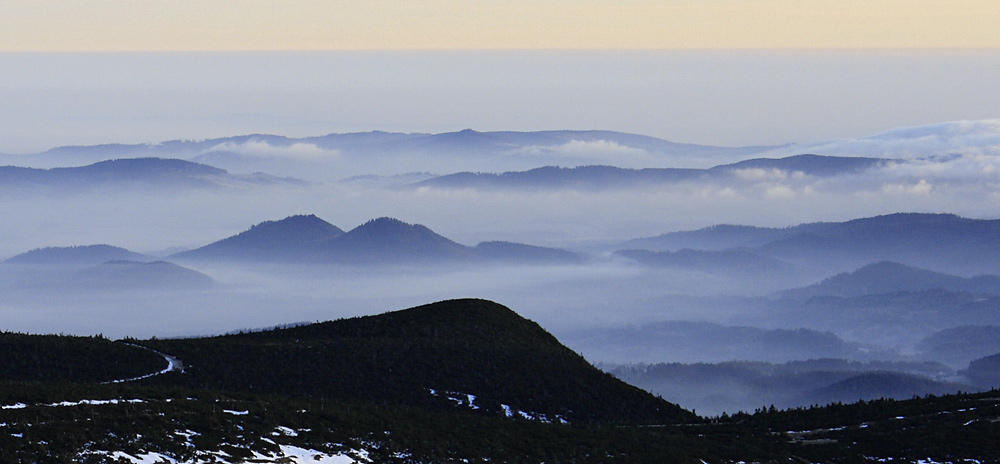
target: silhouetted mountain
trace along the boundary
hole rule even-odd
[[[102,338],[0,333],[0,394],[4,433],[0,434],[0,462],[375,462],[384,463],[485,462],[720,463],[739,462],[935,462],[1000,460],[996,423],[1000,408],[997,391],[778,410],[764,402],[751,403],[754,414],[737,413],[706,420],[599,372],[534,324],[493,303],[477,300],[454,300],[387,314],[281,329],[208,338],[111,342]],[[731,384],[725,379],[757,377],[763,390],[819,382],[826,376],[850,375],[832,382],[853,397],[859,392],[900,390],[899,386],[939,385],[914,376],[871,371],[880,365],[821,360],[786,364],[666,365],[627,367],[630,372],[683,381],[733,395],[753,394],[754,380]],[[182,354],[183,370],[177,368],[176,359],[137,347],[136,343]],[[883,368],[922,371],[922,367],[898,363]]]
[[[266,221],[253,226],[248,230],[236,235],[199,248],[176,254],[174,257],[183,259],[288,262],[292,261],[311,262],[321,262],[328,259],[321,251],[328,242],[344,234],[343,230],[313,215],[296,215],[277,221]]]
[[[804,300],[760,300],[758,307],[744,310],[753,317],[763,317],[780,327],[808,327],[848,334],[855,339],[872,340],[884,345],[908,349],[935,332],[964,325],[990,325],[996,323],[996,309],[1000,303],[1000,296],[986,296],[964,292],[955,292],[938,289],[850,297],[819,296]]]
[[[80,167],[65,167],[46,169],[38,169],[8,166],[0,167],[0,184],[3,188],[25,190],[42,188],[78,190],[111,186],[123,186],[134,187],[139,186],[160,188],[177,187],[197,188],[218,187],[245,184],[271,184],[282,183],[299,184],[303,182],[292,179],[283,179],[258,173],[250,176],[235,176],[222,169],[178,159],[144,158],[129,158],[103,161]]]
[[[894,261],[921,267],[955,268],[968,271],[1000,269],[1000,220],[965,219],[951,214],[932,214],[901,213],[853,220],[841,223],[820,223],[797,226],[795,233],[756,249],[771,256],[791,261],[810,261],[814,262],[835,261],[844,264],[858,266],[875,261]]]
[[[794,233],[791,228],[782,229],[723,224],[692,231],[673,232],[653,237],[635,239],[625,242],[618,246],[619,249],[641,249],[655,251],[677,251],[683,249],[689,249],[711,251],[719,251],[734,248],[746,248],[757,247]]]
[[[59,265],[87,266],[94,265],[109,261],[121,260],[140,261],[150,261],[154,258],[117,247],[102,244],[96,245],[65,247],[51,247],[35,249],[7,259],[5,263],[16,264]]]
[[[585,255],[561,249],[535,246],[502,241],[480,242],[475,248],[475,252],[480,258],[488,261],[520,263],[571,264],[584,263],[587,259]]]
[[[457,404],[447,396],[459,397],[469,411],[502,417],[521,410],[530,416],[554,421],[622,423],[670,423],[695,419],[692,414],[597,370],[534,323],[523,318],[504,306],[484,300],[452,300],[385,314],[266,331],[197,339],[151,340],[142,343],[180,358],[188,367],[183,375],[154,381],[216,391],[269,393],[372,403],[454,409]]]
[[[825,156],[810,154],[802,154],[778,159],[766,158],[751,159],[730,164],[713,167],[712,171],[724,171],[728,172],[740,170],[753,169],[782,170],[790,173],[799,172],[811,176],[824,177],[847,174],[856,174],[872,168],[881,167],[891,163],[897,163],[901,161],[878,158],[850,157]]]
[[[931,271],[888,261],[884,261],[865,266],[853,272],[839,274],[807,287],[788,290],[781,293],[781,297],[795,299],[806,299],[816,296],[827,296],[850,297],[869,295],[939,289],[957,292],[964,292],[988,294],[1000,294],[1000,276],[981,276],[974,278],[965,278]]]
[[[718,362],[734,360],[782,362],[793,360],[833,357],[857,360],[867,360],[893,357],[893,354],[855,343],[848,343],[833,333],[807,329],[764,329],[742,326],[726,326],[708,322],[666,321],[636,327],[618,328],[599,328],[567,333],[561,336],[568,345],[585,354],[602,353],[602,361],[637,363],[674,361],[687,362]]]
[[[405,223],[395,219],[383,217],[369,221],[349,231],[335,240],[328,242],[325,251],[334,261],[359,264],[399,263],[449,261],[472,258],[472,250],[435,233],[423,225]]]
[[[836,402],[856,402],[860,390],[849,387],[865,384],[864,377],[873,373],[881,382],[868,381],[870,387],[879,382],[882,391],[893,393],[892,397],[920,395],[949,389],[954,386],[930,379],[950,375],[954,372],[941,364],[874,361],[866,363],[826,358],[776,364],[761,362],[727,362],[712,364],[703,363],[691,364],[669,363],[611,366],[608,371],[623,380],[653,393],[676,401],[684,407],[715,416],[723,412],[750,411],[771,405],[784,409]],[[866,398],[876,397],[875,388],[871,388]]]
[[[122,260],[115,260],[81,271],[64,284],[72,288],[91,291],[140,290],[188,290],[207,289],[213,285],[213,279],[203,273],[171,263],[162,261],[148,262],[141,262]]]
[[[657,237],[628,242],[629,246],[660,250],[671,250],[680,246],[710,250],[734,247],[746,247],[749,251],[799,265],[827,269],[854,269],[877,261],[893,261],[916,267],[945,269],[957,273],[1000,273],[1000,220],[967,219],[950,214],[899,213],[840,222],[806,224],[780,229],[733,226],[718,226],[692,231],[667,234]]]
[[[1000,387],[1000,354],[992,355],[970,361],[968,368],[959,373],[967,378],[978,386],[985,388],[996,388]]]
[[[993,325],[964,325],[935,332],[922,340],[915,346],[921,357],[940,361],[953,366],[964,366],[975,359],[996,353],[1000,353],[1000,327]]]
[[[677,251],[659,251],[637,250],[617,250],[615,254],[637,261],[645,265],[711,272],[733,273],[742,274],[747,273],[756,274],[770,272],[784,272],[793,269],[789,263],[741,249],[717,251],[708,251],[685,249]]]
[[[876,371],[862,373],[809,392],[804,396],[817,404],[827,404],[837,402],[852,402],[882,398],[905,399],[931,394],[936,395],[950,394],[971,389],[969,385],[937,381],[924,377],[896,372]]]
[[[348,264],[357,265],[405,264],[457,262],[486,262],[532,264],[578,263],[584,261],[584,256],[564,250],[504,242],[486,242],[474,248],[459,244],[436,233],[423,225],[406,223],[396,219],[384,217],[369,221],[345,233],[340,229],[313,215],[289,217],[280,221],[266,221],[244,232],[200,248],[176,254],[171,257],[182,260],[253,261],[264,262]]]

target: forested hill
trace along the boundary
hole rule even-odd
[[[673,423],[696,420],[695,415],[596,369],[533,322],[526,320],[504,306],[485,300],[467,299],[441,302],[390,313],[281,329],[198,339],[152,340],[143,343],[182,359],[188,367],[184,375],[149,380],[156,383],[171,382],[187,387],[232,392],[268,392],[286,395],[452,409],[458,404],[471,411],[498,416],[520,415],[551,421],[615,423]]]

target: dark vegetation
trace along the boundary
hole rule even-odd
[[[96,383],[126,372],[100,370],[100,362],[146,372],[161,371],[165,362],[160,355],[124,343],[95,338],[4,334],[5,346],[17,347],[6,361],[40,356],[44,369],[33,368],[37,363],[6,362],[0,384],[0,462],[112,462],[112,450],[138,455],[154,452],[179,460],[239,461],[278,451],[279,445],[292,445],[333,454],[365,451],[373,462],[399,463],[476,462],[737,462],[859,462],[877,458],[996,461],[999,457],[1000,392],[917,398],[904,401],[881,400],[779,411],[774,408],[704,420],[597,371],[533,323],[496,304],[481,300],[454,300],[376,316],[202,339],[146,340],[141,344],[173,350],[189,367],[136,382],[105,384]],[[498,403],[532,413],[533,418],[504,414]],[[476,409],[448,397],[462,398],[474,393]],[[64,364],[83,364],[98,373],[65,368]]]
[[[105,382],[136,377],[164,369],[168,365],[163,356],[149,350],[121,342],[116,342],[100,337],[82,337],[58,335],[32,335],[0,332],[0,381],[73,382],[84,383]]]
[[[474,406],[483,413],[498,416],[505,414],[502,405],[536,416],[579,423],[675,423],[693,420],[694,416],[598,370],[538,326],[498,304],[482,300],[453,300],[391,313],[288,328],[199,339],[150,340],[142,343],[186,361],[186,375],[169,378],[181,386],[219,391],[249,391],[413,406],[453,408],[454,402],[430,391],[475,395]],[[165,378],[149,379],[151,383],[163,383]]]

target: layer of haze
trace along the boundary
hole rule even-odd
[[[0,53],[0,153],[30,153],[64,145],[111,143],[154,143],[174,139],[199,139],[254,133],[302,136],[359,131],[444,132],[470,128],[481,130],[603,129],[643,134],[678,142],[734,146],[789,143],[866,136],[897,127],[997,117],[1000,98],[1000,50],[877,50],[873,51],[429,51],[177,53]]]
[[[1000,11],[993,0],[737,0],[715,1],[667,0],[499,0],[396,0],[378,3],[310,0],[254,0],[238,2],[181,0],[172,2],[112,0],[69,2],[46,0],[8,0],[0,3],[0,51],[242,50],[421,49],[549,49],[828,48],[1000,47],[996,31],[1000,21]]]

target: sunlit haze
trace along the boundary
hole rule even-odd
[[[504,1],[464,0],[399,0],[379,2],[299,0],[290,1],[258,0],[236,2],[183,0],[170,2],[113,0],[88,1],[16,0],[0,2],[0,51],[295,50],[392,49],[595,49],[813,48],[975,48],[1000,46],[1000,9],[993,0],[799,0],[655,1],[561,0]]]

